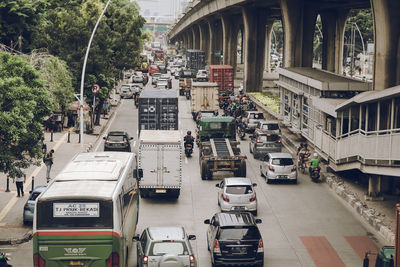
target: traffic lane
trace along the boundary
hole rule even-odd
[[[1,245],[0,247],[0,251],[6,254],[10,259],[8,263],[14,267],[33,267],[33,257],[32,250],[33,242],[31,239],[30,241],[25,243],[19,244],[12,246],[5,246]]]
[[[301,241],[301,237],[314,236],[319,236],[326,237],[333,248],[347,266],[360,266],[361,262],[359,258],[346,240],[344,236],[365,236],[369,235],[368,229],[361,223],[359,218],[349,211],[331,190],[323,183],[313,183],[307,174],[298,173],[298,184],[296,185],[279,183],[275,184],[266,184],[265,179],[261,177],[259,168],[260,160],[255,160],[249,152],[248,137],[247,140],[241,142],[241,150],[248,156],[248,176],[252,177],[260,186],[255,190],[259,192],[258,201],[263,198],[267,204],[268,202],[269,210],[260,210],[259,213],[262,218],[265,212],[270,214],[264,217],[267,219],[267,223],[264,222],[260,228],[267,238],[276,235],[281,232],[277,238],[272,238],[273,242],[265,241],[266,258],[272,257],[281,249],[280,245],[289,245],[297,256],[298,254],[299,262],[303,265],[313,264],[314,262],[305,248],[305,244]],[[285,147],[284,151],[289,152]]]

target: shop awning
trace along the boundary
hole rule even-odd
[[[397,86],[390,88],[379,91],[370,91],[361,93],[346,101],[337,107],[337,111],[341,110],[353,105],[358,104],[362,104],[372,102],[376,102],[380,100],[383,100],[391,98],[398,96],[400,96],[400,86]]]
[[[337,114],[336,109],[339,105],[348,100],[348,99],[325,98],[324,98],[313,96],[311,96],[313,106],[317,109],[333,117],[337,118]]]
[[[276,81],[278,82],[274,82],[279,86],[282,87],[298,95],[303,95],[304,93],[303,91],[293,86],[288,84],[281,81]]]

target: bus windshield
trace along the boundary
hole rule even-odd
[[[113,206],[112,201],[98,200],[84,200],[80,199],[78,200],[66,200],[44,201],[39,201],[37,204],[37,229],[59,229],[82,228],[113,228]]]

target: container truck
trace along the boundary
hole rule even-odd
[[[199,112],[204,111],[214,111],[215,114],[218,113],[219,106],[218,101],[218,86],[216,83],[204,82],[193,82],[191,89],[191,110],[194,121],[195,120]]]
[[[197,71],[205,68],[205,52],[201,50],[187,50],[186,53],[186,67],[189,69],[193,69]]]
[[[143,90],[139,98],[138,115],[138,127],[139,131],[144,130],[178,130],[178,96],[176,90],[168,89],[169,90],[162,89],[158,90],[155,89],[151,90]]]
[[[139,137],[138,160],[138,168],[143,170],[143,175],[139,183],[139,188],[140,196],[143,198],[159,195],[167,195],[175,198],[179,197],[182,184],[182,138],[179,131],[147,130],[142,130]]]
[[[233,67],[229,65],[210,65],[209,68],[209,80],[210,82],[214,82],[218,84],[219,90],[221,92],[225,92],[229,93],[233,92],[234,88],[234,74]]]

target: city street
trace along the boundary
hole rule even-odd
[[[265,266],[277,267],[296,266],[338,267],[343,266],[355,267],[362,266],[362,260],[365,252],[381,246],[384,243],[371,233],[371,229],[362,223],[324,183],[312,183],[307,175],[299,174],[298,184],[266,184],[265,179],[261,177],[259,169],[260,161],[253,158],[249,151],[248,136],[241,143],[242,152],[247,156],[247,177],[257,184],[256,190],[258,203],[258,216],[263,222],[259,226],[264,242]],[[203,267],[211,266],[209,253],[207,249],[206,238],[207,225],[202,222],[211,218],[213,214],[219,211],[217,203],[217,190],[215,186],[223,177],[232,176],[232,173],[219,173],[211,180],[201,181],[197,146],[191,158],[183,158],[183,187],[179,200],[159,199],[140,199],[139,223],[137,230],[138,235],[147,226],[158,226],[181,225],[185,227],[187,234],[196,234],[197,240],[191,241],[197,258],[198,266]],[[131,144],[136,146],[137,134],[137,110],[132,99],[123,99],[114,117],[105,133],[111,130],[118,130],[127,131],[134,139]],[[10,247],[1,246],[0,250],[9,253],[12,265],[18,267],[32,267],[32,241]],[[190,102],[183,97],[179,97],[179,128],[183,137],[188,129],[194,132],[195,125],[190,112]],[[15,213],[13,225],[22,225],[22,214],[23,204],[14,207]],[[94,144],[93,149],[100,152],[103,148],[103,142],[100,135],[98,142]],[[130,259],[130,266],[136,266],[136,252],[133,246]],[[56,158],[64,164],[72,157],[64,158],[60,152]],[[62,168],[58,165],[54,175]],[[174,79],[174,88],[177,88],[177,81]],[[146,89],[151,87],[150,81]]]

